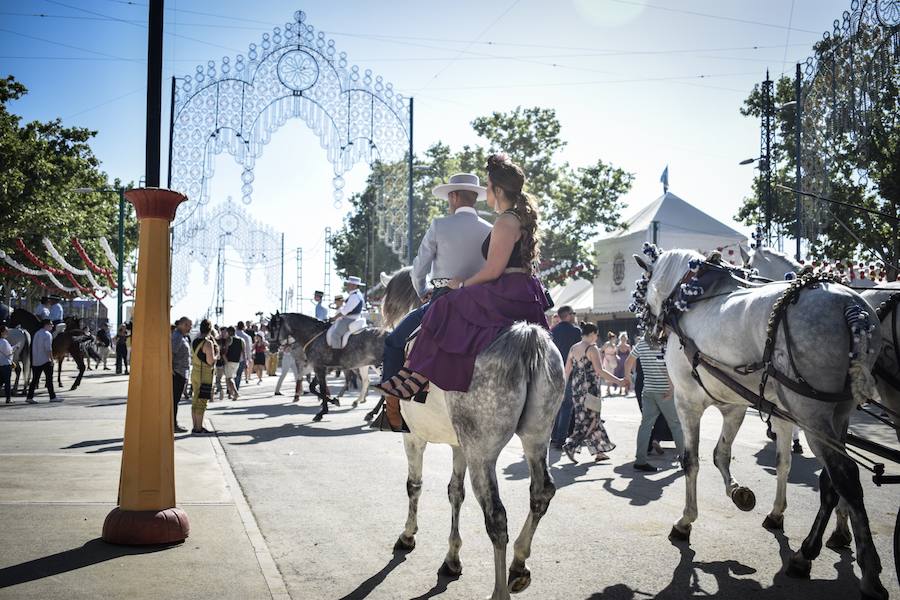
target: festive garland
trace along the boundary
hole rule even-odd
[[[59,284],[51,275],[56,275],[65,276],[73,285],[76,289],[82,293],[92,293],[92,290],[82,285],[77,281],[72,273],[49,265],[42,260],[29,250],[22,239],[18,238],[16,241],[16,246],[32,263],[47,272],[47,276],[54,282],[54,286]]]

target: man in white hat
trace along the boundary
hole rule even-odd
[[[365,307],[365,299],[360,289],[365,283],[356,276],[350,276],[343,282],[348,295],[335,318],[334,323],[329,329],[326,335],[329,346],[335,349],[342,349],[345,345],[348,334],[365,327],[366,312]]]
[[[485,198],[487,189],[481,185],[477,174],[460,173],[450,177],[448,183],[436,186],[433,190],[434,196],[448,201],[450,215],[433,220],[423,238],[412,266],[411,276],[413,285],[420,298],[424,298],[429,290],[427,283],[430,277],[433,300],[450,291],[448,284],[454,278],[469,278],[484,266],[485,261],[481,253],[482,243],[491,231],[491,225],[479,217],[474,207],[476,202]],[[386,339],[383,358],[382,381],[386,381],[397,375],[403,366],[406,340],[420,324],[429,305],[425,305],[407,315]],[[392,396],[385,396],[385,409],[371,427],[385,431],[403,431],[405,427],[401,419],[399,399]]]

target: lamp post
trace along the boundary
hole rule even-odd
[[[98,189],[88,188],[76,188],[75,193],[117,193],[119,198],[118,213],[118,237],[117,260],[117,296],[116,325],[118,329],[123,323],[123,306],[124,260],[124,232],[125,210],[125,189],[122,187]]]

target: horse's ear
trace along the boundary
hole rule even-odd
[[[739,249],[740,253],[744,266],[749,266],[750,260],[751,259],[750,255],[743,245],[739,244]]]
[[[380,279],[381,283],[383,286],[387,286],[391,279],[391,277],[385,273],[384,272],[380,272]]]
[[[638,266],[644,270],[645,272],[650,273],[652,270],[646,263],[640,255],[634,254],[633,257]]]

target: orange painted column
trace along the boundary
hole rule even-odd
[[[119,489],[119,506],[108,515],[104,523],[102,538],[108,542],[122,544],[165,544],[183,541],[189,534],[189,523],[186,513],[175,506],[172,364],[171,349],[169,278],[170,260],[169,227],[179,204],[186,199],[182,194],[164,189],[148,188],[126,191],[125,196],[134,206],[140,226],[139,251],[131,349],[131,366]]]

